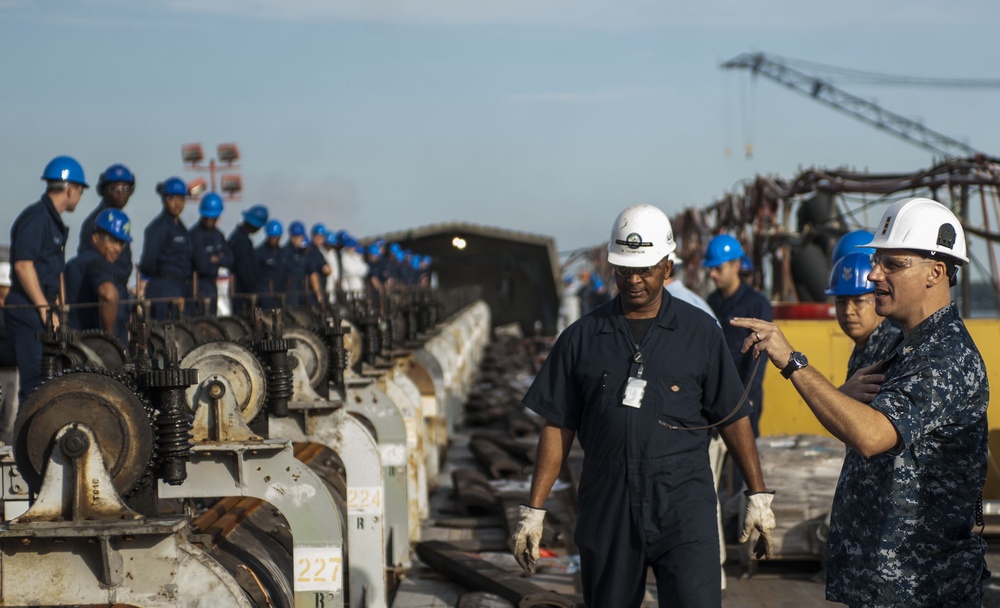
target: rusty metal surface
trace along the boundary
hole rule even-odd
[[[116,490],[120,494],[125,494],[135,486],[150,465],[153,449],[153,431],[147,408],[131,389],[109,375],[94,371],[67,373],[45,382],[21,404],[14,426],[15,456],[19,470],[34,493],[40,488],[50,446],[61,428],[70,422],[81,422],[92,430]]]
[[[198,346],[181,359],[180,367],[197,369],[202,382],[187,389],[187,399],[190,404],[196,404],[205,379],[215,375],[225,377],[232,388],[232,397],[236,400],[244,421],[249,422],[256,417],[265,403],[266,395],[265,370],[257,357],[245,347],[234,343],[217,342]]]
[[[481,559],[456,549],[448,543],[440,541],[426,541],[418,544],[416,550],[419,557],[425,563],[471,590],[491,592],[510,602],[519,608],[576,608],[576,602],[553,592],[548,591],[522,578]]]

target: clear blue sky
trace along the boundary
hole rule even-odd
[[[927,1],[673,0],[436,0],[76,0],[0,1],[0,242],[8,242],[10,222],[43,191],[39,173],[51,157],[68,153],[82,162],[91,185],[109,164],[122,161],[138,175],[138,188],[127,209],[137,236],[160,209],[154,183],[176,174],[189,181],[198,175],[184,170],[179,153],[184,143],[201,142],[210,154],[218,143],[236,142],[241,150],[245,201],[228,207],[220,226],[227,234],[246,205],[263,202],[280,220],[320,221],[364,235],[455,219],[554,236],[561,251],[601,243],[619,209],[640,202],[656,204],[669,213],[710,203],[742,180],[763,172],[788,177],[807,166],[868,168],[874,171],[911,171],[931,165],[930,154],[763,79],[751,86],[747,73],[720,70],[718,64],[743,52],[757,50],[821,63],[900,74],[981,78],[1000,77],[996,24],[1000,22],[1000,3],[978,0]],[[848,90],[1000,156],[1000,92],[844,86]],[[75,252],[78,224],[99,200],[91,188],[74,214],[65,214]],[[756,152],[750,161],[741,154],[748,137]],[[192,204],[183,217],[190,224],[197,216]]]

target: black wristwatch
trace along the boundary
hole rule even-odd
[[[796,351],[797,352],[792,352],[789,360],[785,367],[780,372],[783,377],[787,379],[796,371],[808,366],[808,361],[806,357],[803,353]]]

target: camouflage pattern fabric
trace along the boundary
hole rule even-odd
[[[886,415],[898,431],[902,441],[890,451],[867,459],[849,448],[836,492],[828,541],[827,599],[865,608],[896,607],[981,607],[982,580],[989,576],[984,560],[985,542],[973,532],[975,504],[985,481],[987,466],[987,408],[989,392],[984,363],[953,304],[931,315],[896,346],[883,368],[887,378],[871,406]]]
[[[883,320],[875,329],[862,347],[855,346],[849,359],[847,377],[848,379],[861,368],[871,365],[881,360],[887,359],[894,344],[898,339],[901,333],[900,328],[888,320]]]

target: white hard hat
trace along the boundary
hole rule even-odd
[[[11,266],[9,262],[0,262],[0,287],[11,287]]]
[[[629,207],[622,211],[614,222],[608,247],[608,262],[613,265],[628,267],[646,267],[654,265],[674,251],[676,247],[671,226],[668,217],[659,209],[651,205],[642,204]]]
[[[896,202],[887,209],[876,227],[874,238],[871,242],[855,246],[859,248],[906,249],[924,251],[934,254],[947,255],[964,264],[968,264],[965,235],[960,220],[946,207],[935,200],[924,198],[907,198]]]
[[[675,250],[669,253],[667,257],[671,261],[676,265],[680,265],[684,262],[680,257]]]

